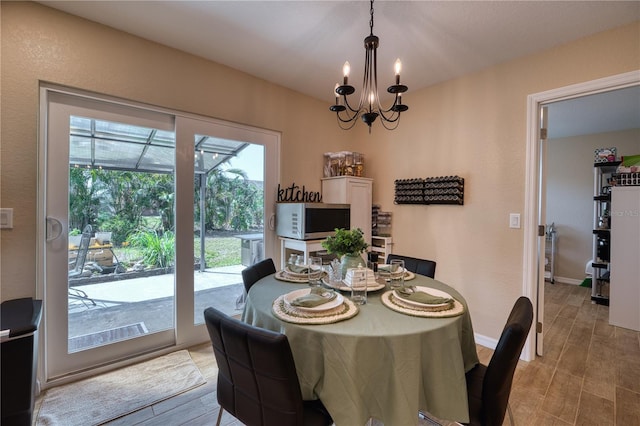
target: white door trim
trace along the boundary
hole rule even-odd
[[[216,127],[218,131],[216,136],[231,138],[241,136],[241,140],[265,146],[265,186],[264,207],[265,211],[264,252],[266,257],[275,257],[278,252],[277,239],[270,220],[275,214],[276,188],[280,178],[280,168],[279,164],[281,140],[281,133],[275,131],[184,112],[151,106],[145,104],[41,82],[40,87],[38,151],[38,220],[36,225],[38,240],[36,251],[37,260],[36,293],[37,297],[43,300],[47,299],[46,272],[47,253],[46,246],[46,223],[47,207],[46,190],[48,115],[50,101],[54,98],[70,97],[78,102],[90,104],[96,101],[115,114],[119,107],[136,109],[140,114],[139,120],[150,119],[165,116],[170,118],[171,128],[175,127],[174,120],[197,122]],[[182,307],[176,322],[176,329],[181,332],[174,338],[175,331],[166,332],[171,334],[170,349],[165,342],[154,347],[158,354],[208,340],[204,325],[193,325],[193,313],[185,315]],[[43,388],[80,378],[89,374],[88,370],[75,372],[55,378],[51,377],[52,366],[48,364],[46,355],[47,341],[51,339],[48,332],[40,333],[41,338],[38,373],[38,380]],[[181,285],[177,286],[176,295],[182,295],[175,303],[193,302],[193,265],[189,264],[175,270],[191,271],[191,281],[183,280]],[[141,355],[136,355],[123,361],[99,367],[91,372],[104,371],[110,368],[119,367],[148,358],[150,354],[145,352]],[[188,138],[188,143],[176,141],[176,154],[186,158],[193,159],[193,145],[192,138]],[[183,184],[193,182],[193,167],[179,168],[180,180]],[[44,331],[59,318],[52,318],[45,309],[42,326]],[[175,261],[184,263],[184,259],[192,260],[193,256],[185,250],[181,250],[180,258]],[[181,205],[184,209],[194,204],[181,199]],[[191,218],[192,215],[183,212],[182,216]],[[192,190],[187,190],[186,195],[192,196]],[[66,299],[66,292],[58,297]],[[181,225],[191,221],[185,219]],[[62,227],[66,230],[66,220]],[[192,327],[182,327],[187,323]],[[185,163],[192,166],[192,161]]]
[[[539,160],[540,144],[539,135],[540,121],[539,112],[541,105],[548,103],[624,88],[640,84],[640,70],[625,73],[537,93],[532,94],[527,97],[527,130],[526,151],[524,227],[523,268],[523,294],[531,299],[533,305],[537,306],[538,299],[537,294],[538,267],[537,258],[537,238],[539,195]],[[522,354],[523,359],[529,361],[535,359],[537,315]]]

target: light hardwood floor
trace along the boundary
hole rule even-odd
[[[520,362],[515,374],[510,402],[517,425],[555,425],[640,426],[640,333],[608,325],[608,307],[590,303],[590,288],[559,284],[546,284],[545,299],[545,355],[529,363]],[[216,400],[216,382],[217,368],[210,344],[196,346],[190,350],[191,355],[207,380],[205,385],[112,422],[108,425],[214,425],[219,409]],[[478,352],[481,362],[488,363],[493,351],[478,345]],[[222,424],[228,426],[241,426],[239,422],[225,412]],[[420,420],[420,426],[432,425],[430,421]],[[442,421],[443,426],[453,424]]]

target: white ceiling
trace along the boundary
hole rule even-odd
[[[550,139],[634,129],[640,129],[640,85],[627,88],[601,93],[553,103],[549,105],[548,135]]]
[[[369,34],[369,1],[47,1],[41,3],[177,49],[203,57],[325,101],[332,102],[333,85],[341,79],[342,64],[348,59],[352,67],[352,80],[357,90],[361,83],[364,55],[363,38]],[[374,34],[381,38],[378,53],[378,79],[381,90],[392,83],[394,62],[397,56],[403,61],[402,82],[410,87],[404,102],[410,105],[410,92],[500,63],[556,46],[585,36],[640,20],[640,1],[378,1],[374,5]]]

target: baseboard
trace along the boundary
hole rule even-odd
[[[556,282],[565,283],[563,284],[579,285],[584,281],[571,278],[562,277],[556,276],[555,279]]]
[[[480,335],[476,333],[474,333],[475,343],[493,350],[495,350],[496,346],[497,346],[498,340],[482,335]]]

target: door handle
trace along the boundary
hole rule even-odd
[[[53,241],[59,238],[62,234],[63,230],[63,226],[61,222],[57,219],[52,217],[46,217],[46,241],[48,242]]]
[[[270,230],[275,230],[275,222],[276,218],[275,214],[271,214],[271,215],[268,222],[268,226]]]

